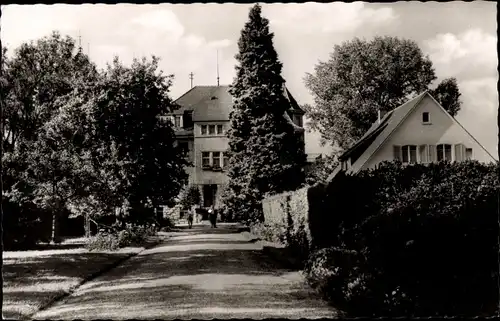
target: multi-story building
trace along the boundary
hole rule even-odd
[[[230,126],[229,115],[232,109],[233,100],[230,94],[228,86],[195,86],[175,101],[180,107],[171,114],[167,115],[175,125],[177,142],[186,149],[189,160],[192,164],[187,170],[189,175],[189,185],[199,186],[202,197],[202,207],[219,206],[221,186],[229,182],[226,170],[228,163],[226,152],[229,147],[226,133]],[[294,127],[303,133],[303,118],[304,112],[299,106],[286,87],[284,85],[283,94],[290,104],[288,115],[289,121],[294,123]]]

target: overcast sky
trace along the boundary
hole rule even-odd
[[[326,60],[336,44],[357,37],[369,39],[377,35],[398,36],[416,41],[433,62],[439,81],[448,77],[457,77],[464,104],[457,118],[493,155],[497,155],[497,124],[498,94],[497,90],[496,3],[478,1],[468,2],[447,2],[347,3],[263,4],[263,15],[270,20],[271,31],[275,34],[274,45],[284,66],[283,75],[290,90],[299,103],[312,103],[312,98],[302,81],[307,72],[312,72],[319,60]],[[250,4],[172,4],[150,5],[122,4],[114,5],[83,5],[14,5],[2,6],[1,31],[2,44],[12,50],[23,42],[42,37],[54,30],[77,38],[80,31],[84,52],[88,50],[92,60],[102,67],[116,55],[127,64],[134,57],[154,54],[161,58],[160,68],[166,73],[176,75],[171,92],[174,99],[190,88],[189,72],[194,72],[194,85],[215,85],[217,50],[219,51],[220,84],[232,83],[239,33],[247,20]],[[308,152],[319,151],[315,135],[308,135]]]

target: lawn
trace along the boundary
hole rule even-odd
[[[4,280],[3,293],[3,316],[8,319],[29,319],[31,315],[49,303],[55,298],[69,292],[84,281],[101,271],[112,266],[122,259],[142,250],[141,246],[124,248],[114,252],[108,251],[87,251],[82,244],[68,242],[60,245],[58,249],[46,249],[34,251],[3,252],[3,276]]]

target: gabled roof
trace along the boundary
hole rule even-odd
[[[495,159],[461,124],[453,117],[426,91],[425,92],[408,101],[385,115],[379,123],[378,119],[365,134],[351,147],[339,156],[339,160],[345,160],[350,157],[351,159],[351,168],[347,171],[350,173],[357,173],[371,158],[389,137],[404,121],[419,104],[425,96],[429,96],[443,111],[471,137],[494,159]],[[336,169],[328,179],[330,180],[339,170]]]
[[[290,102],[290,106],[292,111],[303,115],[305,114],[304,110],[302,109],[294,98],[286,87],[287,86],[283,85],[284,93],[285,98]]]
[[[193,121],[222,121],[229,120],[229,114],[232,109],[232,98],[229,92],[229,86],[195,86],[188,91],[176,100],[175,103],[181,107],[174,112],[174,114],[182,114],[186,111],[193,111]]]
[[[175,103],[181,107],[173,112],[174,115],[182,115],[186,111],[193,111],[193,121],[228,121],[230,112],[232,111],[233,99],[229,92],[229,86],[196,86],[192,88],[176,100]],[[283,86],[283,93],[285,97],[290,103],[291,110],[294,112],[304,114],[304,112],[299,106],[296,101],[285,86]]]
[[[380,122],[378,120],[374,122],[369,130],[354,145],[339,156],[339,160],[345,159],[351,156],[351,171],[357,172],[371,156],[382,144],[387,138],[411,112],[423,98],[426,94],[426,91],[386,114]],[[359,157],[352,158],[355,154]]]

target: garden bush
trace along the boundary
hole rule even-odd
[[[191,185],[182,190],[180,194],[179,200],[179,204],[180,204],[182,209],[187,210],[192,209],[190,208],[194,205],[199,205],[201,202],[201,194],[199,189],[197,185]]]
[[[286,236],[286,228],[284,225],[276,223],[254,223],[250,225],[250,232],[254,235],[261,239],[266,241],[275,243],[284,244]]]
[[[127,224],[125,229],[120,230],[115,227],[107,230],[100,230],[95,236],[90,238],[87,244],[87,248],[90,250],[114,250],[129,246],[142,246],[148,238],[156,234],[156,229],[152,226],[140,226],[129,224]]]
[[[350,316],[482,316],[496,314],[498,301],[498,202],[499,194],[498,165],[486,165],[473,161],[456,163],[440,163],[427,166],[419,165],[403,167],[396,163],[381,164],[378,169],[365,171],[353,176],[341,176],[327,188],[324,217],[330,226],[330,243],[324,242],[328,247],[311,255],[305,269],[308,281],[333,302],[344,305]],[[354,260],[345,258],[352,256],[345,253],[357,253]],[[325,233],[323,240],[328,240]]]
[[[92,251],[95,250],[100,251],[98,250],[111,251],[116,250],[120,247],[120,243],[117,234],[106,231],[100,231],[95,235],[90,238],[87,243],[87,249]]]
[[[351,292],[356,291],[355,287],[359,285],[359,282],[356,282],[357,270],[363,257],[357,252],[352,250],[348,250],[332,247],[330,248],[325,248],[312,252],[304,266],[303,271],[309,284],[321,293],[325,299],[335,303],[340,308],[344,307],[352,296]]]

